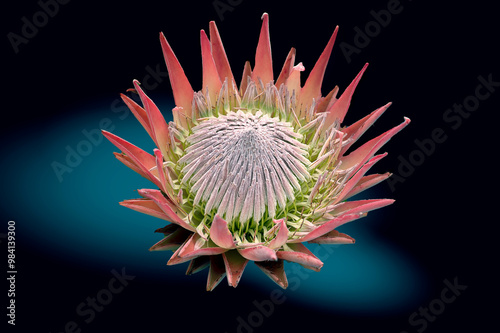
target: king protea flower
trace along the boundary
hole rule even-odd
[[[160,33],[160,40],[168,71],[176,106],[173,110],[173,122],[167,123],[158,108],[141,88],[138,81],[132,82],[142,102],[143,108],[122,93],[122,98],[157,145],[153,155],[106,131],[104,135],[123,152],[114,155],[127,166],[152,182],[158,189],[139,189],[142,198],[122,201],[120,205],[172,222],[155,232],[163,233],[165,237],[151,247],[152,251],[173,250],[168,266],[190,261],[186,274],[193,274],[209,266],[207,290],[213,290],[226,274],[229,285],[236,287],[248,262],[252,261],[277,284],[286,289],[288,283],[284,270],[284,261],[294,262],[318,272],[324,264],[303,244],[307,242],[323,244],[352,244],[354,239],[336,230],[339,226],[365,216],[370,211],[394,203],[391,199],[346,201],[352,196],[388,178],[390,173],[366,175],[367,171],[387,153],[375,155],[379,148],[410,122],[408,118],[401,124],[349,152],[350,148],[388,107],[390,102],[349,126],[342,125],[354,91],[366,68],[367,64],[338,98],[338,86],[322,98],[321,87],[324,74],[337,33],[337,26],[302,88],[300,76],[305,67],[301,63],[295,64],[295,49],[291,49],[277,78],[273,75],[268,15],[264,13],[253,70],[249,61],[245,63],[241,84],[237,86],[215,23],[209,22],[210,40],[201,29],[201,47],[203,71],[201,90],[195,93],[165,36]]]

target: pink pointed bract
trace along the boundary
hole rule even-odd
[[[357,86],[368,65],[364,66],[348,87],[337,98],[338,86],[323,98],[321,88],[325,72],[338,30],[337,26],[302,88],[300,78],[305,68],[302,63],[295,64],[296,50],[291,48],[278,77],[273,74],[268,14],[264,13],[253,67],[246,61],[240,85],[236,84],[219,32],[214,22],[209,24],[209,36],[201,29],[200,36],[203,74],[201,90],[194,91],[171,47],[162,32],[160,39],[176,106],[173,110],[173,122],[167,123],[158,108],[142,89],[139,82],[134,80],[134,86],[142,102],[142,107],[122,93],[122,98],[157,146],[152,155],[109,132],[102,132],[121,152],[114,155],[124,164],[152,182],[157,188],[137,190],[142,198],[122,201],[120,205],[171,222],[157,231],[165,236],[151,247],[151,251],[174,251],[167,265],[189,263],[186,274],[193,274],[209,267],[206,290],[213,290],[225,276],[230,286],[237,287],[248,261],[252,261],[279,286],[286,288],[288,284],[283,261],[294,262],[318,272],[324,264],[303,244],[307,242],[322,244],[354,244],[353,238],[336,230],[339,226],[365,216],[370,211],[394,203],[392,199],[376,199],[352,201],[347,199],[386,179],[390,173],[366,175],[370,168],[387,154],[374,155],[384,144],[411,121],[406,117],[403,123],[350,151],[349,147],[390,107],[389,103],[349,126],[342,124]]]

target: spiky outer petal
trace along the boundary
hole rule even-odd
[[[277,79],[275,84],[278,89],[280,88],[282,84],[285,84],[289,77],[292,72],[294,65],[296,52],[295,48],[291,48],[291,49],[288,54],[281,71]]]
[[[252,79],[256,82],[258,82],[259,77],[265,85],[270,82],[274,79],[273,73],[272,62],[270,39],[269,32],[269,17],[267,13],[264,13],[262,17],[262,25],[258,44],[255,59],[255,65],[252,74]]]
[[[216,247],[209,246],[207,242],[202,239],[200,235],[195,233],[191,235],[191,236],[185,244],[183,244],[178,254],[179,257],[192,259],[200,256],[213,255],[217,255],[227,251],[227,249],[222,248],[215,246]],[[202,243],[205,245],[198,245]]]
[[[324,235],[313,240],[309,241],[309,243],[324,244],[353,244],[355,243],[355,239],[346,234],[338,232],[337,230],[333,230],[328,233]]]
[[[348,169],[357,165],[357,170],[368,160],[386,143],[396,134],[400,131],[410,123],[410,119],[405,117],[404,122],[397,126],[387,131],[375,138],[367,142],[349,154],[341,158],[341,163],[340,168],[344,170]]]
[[[377,109],[368,115],[346,128],[341,131],[345,133],[344,140],[349,141],[346,145],[342,147],[340,154],[343,155],[365,132],[392,104],[391,101],[385,105]]]
[[[248,84],[249,77],[251,80],[252,72],[251,66],[249,61],[246,61],[245,63],[240,86],[240,95],[244,97]]]
[[[338,206],[329,213],[334,216],[338,216],[346,214],[359,214],[366,213],[370,211],[384,207],[394,203],[396,201],[392,199],[367,199],[369,200],[347,201],[343,202],[337,205]]]
[[[165,237],[171,234],[180,228],[182,228],[181,227],[175,224],[171,223],[165,226],[166,227],[156,229],[155,232],[156,233],[163,233]]]
[[[276,261],[269,261],[255,262],[256,266],[260,268],[263,272],[277,284],[282,288],[285,289],[288,287],[288,281],[284,269],[284,262],[281,258]]]
[[[256,261],[276,261],[277,259],[276,252],[268,247],[261,245],[245,248],[238,248],[238,252],[245,258],[249,260]]]
[[[121,162],[126,166],[148,180],[150,180],[150,175],[144,171],[139,167],[135,164],[134,160],[127,155],[123,153],[113,152],[114,156]]]
[[[149,122],[149,126],[153,139],[157,146],[162,152],[164,156],[168,156],[167,150],[170,145],[170,139],[168,126],[163,116],[158,108],[152,100],[145,94],[140,86],[139,81],[135,80],[133,82],[134,86],[140,97],[141,101],[144,106]]]
[[[160,188],[164,188],[161,183],[150,171],[150,169],[156,166],[156,161],[154,157],[143,150],[134,145],[127,141],[115,135],[104,130],[102,130],[103,135],[112,143],[130,158],[125,161],[132,163],[139,171],[140,169],[140,174],[144,176],[153,183]]]
[[[360,214],[345,214],[334,218],[324,223],[307,234],[303,236],[296,239],[289,240],[287,244],[294,243],[298,243],[307,242],[322,236],[336,228],[346,223],[353,221],[362,217]]]
[[[188,238],[192,234],[186,230],[179,226],[174,232],[166,236],[155,244],[148,250],[153,251],[177,250]]]
[[[346,194],[345,198],[346,200],[355,195],[389,178],[392,174],[388,172],[387,173],[381,174],[372,174],[367,176],[363,176],[359,182]]]
[[[189,265],[186,271],[186,275],[189,275],[197,273],[206,268],[210,265],[210,257],[208,256],[201,256],[203,257],[198,257],[191,260]]]
[[[118,203],[123,206],[145,214],[153,216],[165,220],[169,220],[169,218],[157,204],[153,201],[149,199],[132,199],[126,200]]]
[[[217,27],[214,21],[211,21],[209,24],[210,40],[212,48],[212,54],[219,76],[221,82],[224,82],[227,77],[229,82],[233,82],[234,80],[230,65],[219,34]]]
[[[192,238],[193,234],[192,234],[185,240],[186,241],[174,251],[173,255],[172,255],[167,263],[167,265],[174,265],[190,261],[191,260],[195,258],[183,257],[185,258],[183,258],[179,256],[179,253],[182,249],[184,245],[188,243],[191,238]]]
[[[301,61],[300,63],[293,67],[290,75],[286,81],[286,85],[288,90],[291,94],[295,94],[296,98],[299,98],[300,94],[301,87],[300,84],[300,73],[306,69],[304,67]]]
[[[278,229],[275,238],[271,240],[268,247],[272,249],[278,249],[280,248],[287,242],[289,230],[284,219],[279,219],[281,220],[277,220],[273,221],[276,223]]]
[[[223,259],[227,276],[228,284],[233,287],[237,287],[238,284],[241,278],[245,268],[249,260],[240,255],[237,250],[231,250],[222,254]]]
[[[345,90],[336,102],[332,106],[331,108],[326,111],[328,115],[326,119],[326,125],[325,129],[330,125],[336,120],[338,119],[340,123],[342,123],[350,105],[351,100],[355,90],[360,80],[368,65],[367,62],[362,69],[351,83]]]
[[[333,104],[337,101],[336,97],[339,90],[339,86],[335,86],[328,94],[327,96],[320,100],[316,109],[316,113],[319,113],[327,111],[326,110],[331,108]]]
[[[207,243],[200,247],[200,241],[199,241],[201,237],[197,234],[193,232],[188,238],[174,253],[171,257],[167,263],[167,265],[174,265],[186,262],[201,256],[212,256],[220,254],[228,250],[218,247],[211,247],[207,245]]]
[[[138,191],[140,195],[146,198],[153,200],[162,210],[168,217],[169,221],[170,221],[192,232],[196,232],[195,228],[185,221],[179,216],[181,213],[179,209],[171,201],[164,197],[160,190],[146,189],[140,189]]]
[[[226,275],[226,272],[223,259],[220,255],[215,256],[210,256],[210,267],[207,282],[206,290],[211,291],[219,284]]]
[[[202,90],[208,89],[209,95],[211,102],[213,108],[216,104],[217,96],[222,86],[222,85],[212,54],[211,45],[209,40],[204,30],[200,30],[200,39],[202,54],[202,66],[203,70],[202,79]]]
[[[321,88],[325,72],[333,47],[337,35],[338,29],[338,25],[335,29],[326,46],[309,75],[300,93],[299,106],[301,111],[300,116],[306,111],[311,104],[313,99],[316,99],[317,102],[321,96]]]
[[[323,262],[318,258],[301,243],[292,243],[287,245],[292,251],[277,251],[277,258],[298,263],[302,265],[307,268],[315,270],[315,271],[319,271],[323,265]]]
[[[186,114],[190,114],[190,113],[194,92],[186,76],[182,67],[165,37],[163,33],[160,33],[160,41],[169,76],[170,82],[172,87],[175,103],[177,107],[183,107],[184,113],[179,112],[174,114],[174,119],[175,123],[187,129],[188,118],[187,120]]]
[[[163,165],[164,161],[162,152],[158,149],[154,148],[154,152],[156,164],[156,173],[159,180],[162,185],[161,188],[165,192],[171,193],[168,189],[167,178]]]
[[[227,249],[232,249],[236,247],[233,237],[228,227],[228,223],[218,215],[216,215],[212,223],[210,230],[210,237],[215,244],[220,247]]]
[[[387,155],[387,153],[377,155],[372,158],[357,171],[347,182],[344,186],[342,190],[335,200],[334,200],[332,204],[335,204],[345,199],[347,195],[358,183],[361,179],[372,166]]]
[[[150,120],[149,120],[147,112],[133,100],[124,94],[120,94],[121,97],[123,101],[131,111],[147,132],[156,144],[156,139],[154,135],[150,126]]]

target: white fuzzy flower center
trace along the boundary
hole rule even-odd
[[[258,111],[254,114],[238,111],[205,120],[192,129],[193,133],[186,139],[190,145],[186,150],[186,154],[178,161],[185,164],[182,170],[183,175],[182,182],[192,185],[191,190],[195,194],[194,205],[201,203],[205,204],[205,215],[216,208],[218,214],[229,222],[236,219],[243,223],[251,219],[259,221],[267,210],[269,218],[275,216],[277,207],[284,208],[287,203],[294,200],[294,192],[301,189],[300,183],[310,178],[307,167],[310,163],[306,156],[308,146],[298,141],[303,137],[294,132],[292,125]]]

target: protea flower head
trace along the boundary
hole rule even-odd
[[[337,33],[337,26],[302,88],[299,76],[305,67],[301,63],[295,64],[295,49],[291,49],[277,78],[273,72],[269,32],[269,19],[265,12],[252,70],[250,62],[245,62],[241,83],[237,86],[215,23],[210,21],[210,39],[200,30],[203,73],[201,91],[194,92],[180,64],[163,34],[160,38],[176,106],[173,110],[173,121],[167,123],[157,107],[141,88],[138,81],[132,82],[142,102],[143,108],[122,93],[122,98],[156,144],[153,155],[106,131],[104,135],[123,152],[114,155],[127,166],[152,182],[158,189],[139,189],[142,198],[122,201],[121,205],[172,222],[157,231],[165,236],[151,247],[152,251],[173,250],[168,265],[190,262],[186,274],[193,274],[209,266],[207,290],[213,290],[226,274],[229,285],[236,287],[248,262],[252,261],[277,284],[284,288],[288,285],[284,269],[284,261],[294,262],[318,272],[324,264],[303,244],[307,242],[323,244],[351,244],[355,239],[336,230],[339,226],[365,216],[367,212],[391,204],[394,200],[382,199],[347,201],[352,196],[388,178],[390,173],[366,175],[367,171],[386,154],[375,155],[379,148],[409,123],[408,117],[399,125],[349,152],[351,146],[391,104],[386,104],[348,127],[342,125],[354,91],[368,64],[364,67],[338,98],[338,86],[323,98],[321,88],[325,70]]]

